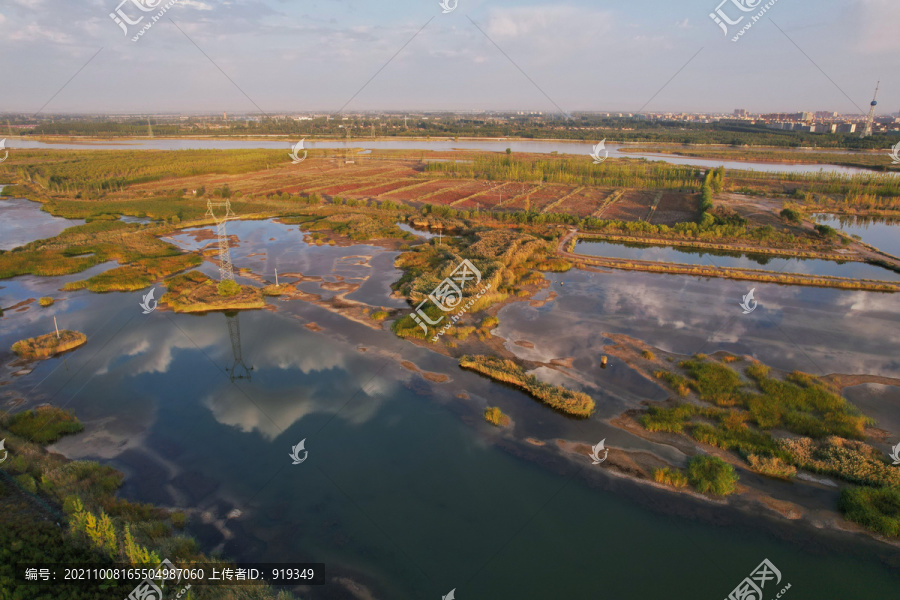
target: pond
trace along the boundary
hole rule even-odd
[[[762,254],[743,254],[665,246],[655,246],[631,243],[596,241],[578,241],[575,252],[592,256],[709,266],[764,270],[781,273],[794,273],[889,281],[900,281],[900,273],[862,262],[850,261],[841,263],[833,261],[813,259],[798,259],[778,257]]]
[[[864,242],[896,257],[900,257],[900,220],[885,218],[820,214],[812,215],[818,223],[825,224],[851,235],[858,235]]]

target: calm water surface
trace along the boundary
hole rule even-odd
[[[830,534],[792,522],[757,516],[634,485],[584,461],[567,460],[551,444],[558,437],[591,442],[608,436],[611,447],[650,447],[602,421],[616,410],[667,394],[613,361],[605,371],[597,367],[606,331],[626,333],[682,353],[723,349],[752,355],[781,368],[900,373],[900,321],[895,296],[759,284],[759,309],[744,317],[737,305],[744,286],[730,281],[619,272],[574,272],[549,276],[556,296],[541,307],[520,301],[501,310],[499,334],[522,356],[573,359],[571,372],[598,401],[598,414],[583,422],[555,414],[518,392],[457,368],[456,362],[308,303],[271,300],[276,311],[246,311],[239,314],[178,315],[160,310],[144,316],[138,305],[142,293],[57,292],[64,282],[86,275],[57,278],[21,277],[0,282],[0,305],[42,295],[66,296],[51,308],[6,312],[0,323],[0,359],[7,366],[14,340],[48,331],[54,314],[67,326],[87,333],[89,343],[75,352],[36,364],[33,372],[15,377],[4,371],[6,399],[27,393],[31,403],[48,402],[74,410],[87,429],[53,447],[69,456],[106,461],[127,473],[123,496],[190,510],[189,530],[205,544],[241,561],[316,561],[371,588],[380,599],[440,598],[455,587],[459,598],[673,598],[723,598],[766,557],[776,564],[792,587],[789,597],[829,600],[894,597],[900,578],[884,564],[898,553],[856,536]],[[275,272],[378,282],[364,296],[376,306],[388,300],[395,253],[374,247],[307,246],[296,227],[259,221],[229,224],[229,232],[241,238],[233,261],[267,278]],[[500,406],[516,422],[513,431],[496,430],[480,418],[485,405]],[[302,596],[313,600],[350,598],[336,583]],[[290,448],[304,438],[310,457],[301,465],[291,466]],[[402,365],[402,360],[451,378],[435,384]],[[189,232],[173,238],[185,247],[210,243]],[[368,267],[344,267],[352,256],[369,256]],[[522,441],[528,435],[551,443],[542,449]],[[895,388],[883,393],[885,403],[898,402]],[[240,345],[228,334],[239,324]],[[230,373],[252,375],[232,382]],[[533,349],[513,344],[528,339]]]
[[[66,219],[53,216],[46,212],[42,211],[40,203],[21,198],[13,198],[0,196],[0,250],[10,250],[36,240],[43,239],[55,236],[62,232],[66,228],[85,223],[82,219]]]
[[[900,257],[900,220],[894,220],[865,217],[843,216],[823,214],[814,215],[817,222],[825,224],[853,235],[858,235],[865,242],[895,256]]]
[[[766,270],[775,272],[835,276],[839,277],[891,281],[900,281],[900,273],[873,265],[853,261],[841,262],[813,259],[792,259],[769,256],[761,254],[740,254],[672,247],[615,242],[578,241],[576,248],[577,253],[593,256],[676,263],[694,265]]]
[[[503,152],[509,147],[513,152],[532,153],[552,153],[582,155],[586,157],[593,151],[593,144],[582,142],[552,141],[472,140],[371,140],[359,139],[350,141],[317,141],[307,140],[305,144],[308,149],[421,150],[425,151],[476,150]],[[290,149],[294,142],[284,141],[194,139],[125,139],[118,141],[105,141],[78,143],[50,143],[18,138],[8,138],[8,148],[78,149],[146,149],[169,150],[194,149]],[[610,143],[606,147],[611,158],[642,158],[674,164],[713,168],[724,166],[728,169],[749,170],[772,173],[815,173],[822,171],[841,174],[875,173],[871,170],[834,165],[810,165],[711,160],[665,154],[652,154],[630,155],[620,150],[627,150],[630,146]]]

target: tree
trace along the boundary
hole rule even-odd
[[[217,291],[220,296],[227,297],[237,295],[240,291],[240,285],[234,281],[229,279],[224,279],[219,282],[217,287]]]
[[[723,496],[733,493],[736,489],[737,476],[732,466],[719,458],[703,455],[693,457],[688,464],[688,481],[700,492]]]
[[[800,212],[796,210],[789,208],[785,208],[779,213],[781,218],[785,221],[791,223],[796,224],[800,224],[802,221],[802,216]]]

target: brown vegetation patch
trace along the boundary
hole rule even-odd
[[[665,192],[662,197],[656,210],[650,220],[651,224],[664,224],[669,226],[673,226],[677,223],[682,222],[693,221],[697,216],[699,212],[699,196],[695,194],[687,194],[675,192]]]
[[[83,333],[70,330],[61,330],[58,338],[55,332],[19,341],[13,344],[12,351],[22,358],[33,359],[43,359],[78,347],[86,343],[87,339]]]

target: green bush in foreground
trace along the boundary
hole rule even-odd
[[[889,536],[900,536],[900,490],[889,488],[865,488],[853,487],[842,490],[838,507],[848,520],[855,522],[872,531]]]
[[[724,496],[731,494],[736,490],[736,484],[738,477],[732,466],[718,458],[704,455],[693,457],[688,464],[688,479],[692,486],[702,493]]]
[[[11,432],[32,442],[44,445],[53,443],[65,435],[77,433],[83,430],[83,426],[74,415],[55,407],[45,406],[16,414],[8,419],[4,427]]]

